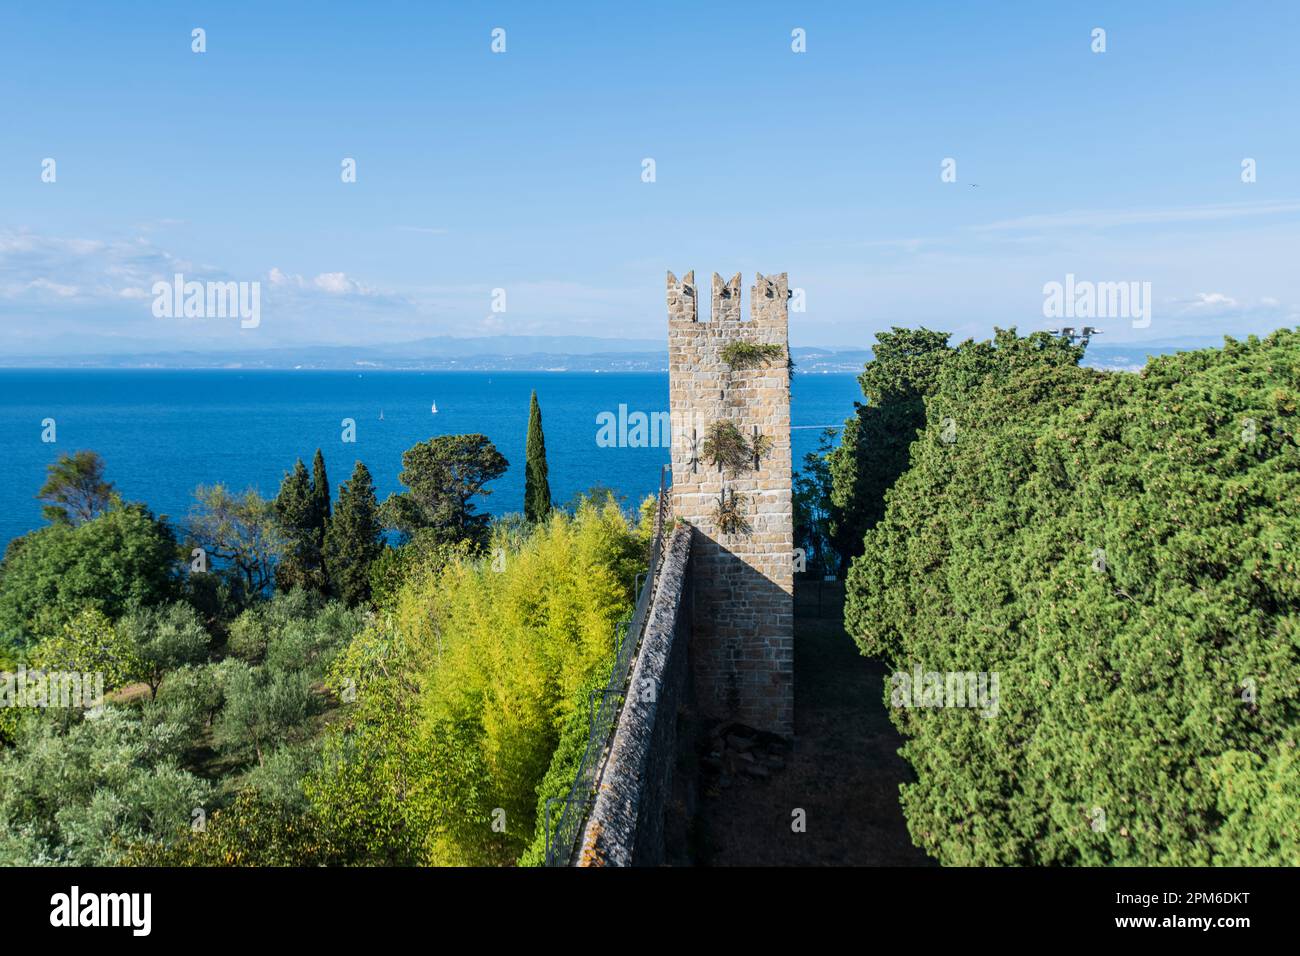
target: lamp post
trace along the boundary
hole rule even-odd
[[[1049,329],[1049,333],[1062,336],[1072,344],[1079,342],[1086,348],[1091,336],[1102,334],[1103,330],[1090,326],[1085,326],[1080,330],[1076,331],[1074,327],[1064,327],[1061,329]]]

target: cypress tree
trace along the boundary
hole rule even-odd
[[[322,451],[318,448],[315,453],[312,472],[312,493],[317,505],[322,531],[328,522],[331,514],[331,493]]]
[[[311,489],[315,512],[314,516],[316,532],[315,537],[316,547],[321,556],[322,590],[329,591],[329,582],[323,557],[324,545],[331,514],[331,501],[330,488],[322,451],[317,447],[313,462]]]
[[[318,507],[307,470],[302,460],[298,458],[292,471],[285,475],[275,502],[275,510],[280,529],[285,539],[285,551],[275,573],[278,588],[284,591],[296,586],[320,587],[321,570]]]
[[[327,571],[335,593],[351,607],[366,601],[370,598],[369,565],[384,551],[383,531],[379,516],[379,509],[371,476],[365,465],[357,460],[351,479],[341,484],[338,506],[328,526],[325,541],[325,559]]]
[[[544,520],[552,508],[540,407],[534,390],[531,396],[526,445],[525,493],[524,510],[526,519],[533,522]]]

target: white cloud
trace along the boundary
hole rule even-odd
[[[58,283],[44,278],[38,278],[28,283],[28,288],[48,292],[63,298],[70,298],[78,295],[79,289],[75,286]]]
[[[316,287],[334,295],[358,294],[362,295],[367,294],[368,290],[360,284],[350,279],[342,272],[334,272],[332,273],[322,273],[316,276],[313,282]]]
[[[360,282],[350,278],[343,272],[333,272],[321,273],[311,280],[306,280],[301,274],[287,273],[276,267],[272,267],[267,274],[272,285],[283,289],[318,290],[333,296],[353,295],[367,296],[376,294],[374,290]]]
[[[97,300],[118,301],[132,296],[122,290],[147,288],[157,279],[183,269],[184,262],[140,239],[101,240],[47,236],[24,230],[0,230],[0,298],[18,303],[47,301],[51,295],[59,299],[90,303]]]
[[[1213,308],[1218,309],[1229,308],[1236,308],[1238,304],[1234,298],[1221,293],[1211,293],[1197,292],[1196,301],[1192,302],[1192,307]]]
[[[311,280],[277,267],[262,273],[262,324],[255,330],[241,330],[239,324],[220,321],[158,322],[149,306],[155,282],[171,283],[178,272],[191,281],[241,281],[257,278],[215,265],[202,264],[160,248],[144,236],[107,240],[46,236],[27,229],[0,228],[0,349],[16,348],[48,354],[94,350],[110,342],[147,351],[179,347],[224,347],[398,340],[411,338],[413,331],[434,335],[427,325],[420,326],[419,305],[397,294],[382,293],[342,271],[319,272]]]
[[[277,267],[272,267],[268,273],[268,278],[271,283],[276,286],[284,286],[293,285],[299,287],[303,285],[302,277],[297,275],[289,275],[283,272]]]
[[[1248,324],[1257,320],[1270,322],[1279,326],[1295,319],[1296,309],[1290,309],[1275,297],[1263,297],[1256,299],[1243,299],[1221,292],[1198,292],[1190,299],[1174,300],[1173,314],[1189,320],[1242,321]]]

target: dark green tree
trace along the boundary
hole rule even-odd
[[[540,407],[534,390],[531,396],[526,442],[525,489],[524,513],[527,520],[534,522],[544,520],[550,511],[552,504],[548,478],[548,470]]]
[[[324,560],[324,550],[326,537],[332,514],[331,505],[331,492],[324,459],[321,449],[317,448],[313,461],[312,474],[312,493],[315,501],[317,526],[317,547],[321,555],[321,588],[324,593],[331,593],[332,587],[327,566]]]
[[[331,492],[322,451],[319,447],[315,453],[312,470],[312,492],[316,502],[322,541],[329,521],[331,517]]]
[[[300,586],[323,591],[324,577],[321,549],[322,542],[319,503],[305,465],[299,458],[292,471],[285,475],[275,502],[275,510],[280,530],[286,542],[285,552],[275,571],[276,586],[282,591]]]
[[[802,469],[793,475],[792,486],[793,523],[795,546],[804,550],[806,570],[836,574],[839,567],[838,555],[831,542],[829,520],[833,482],[830,471],[829,458],[834,449],[835,430],[827,428],[820,435],[817,450],[805,454]]]
[[[383,528],[379,515],[379,508],[371,476],[364,463],[357,461],[350,479],[340,486],[338,506],[330,522],[325,539],[325,563],[332,589],[336,595],[351,607],[370,599],[370,567],[384,550]]]
[[[1076,366],[1083,350],[1040,332],[1023,339],[999,330],[994,342],[964,343],[945,364],[927,403],[929,422],[911,449],[911,464],[890,490],[884,517],[868,533],[847,582],[846,628],[866,654],[884,657],[892,671],[884,692],[917,779],[901,788],[901,803],[915,841],[948,865],[1292,865],[1300,856],[1300,606],[1300,442],[1300,332],[1151,359],[1141,373],[1106,373]],[[985,674],[987,699],[972,707],[969,678]]]
[[[51,522],[78,525],[92,519],[107,509],[114,498],[114,485],[104,479],[104,462],[97,452],[85,450],[63,455],[47,466],[47,479],[36,497],[45,503],[42,509],[43,516]]]
[[[858,379],[867,403],[855,403],[855,415],[846,421],[839,447],[830,455],[831,491],[829,529],[832,542],[845,564],[862,551],[863,533],[883,517],[886,492],[908,466],[910,446],[926,423],[925,396],[934,390],[941,367],[954,350],[947,344],[950,334],[923,329],[894,328],[892,332],[878,333],[872,356]]]
[[[133,607],[166,601],[176,593],[177,565],[177,544],[168,526],[141,504],[116,504],[98,516],[76,526],[58,522],[12,541],[0,566],[0,643],[26,644],[39,635],[58,634],[63,624],[84,608],[97,608],[114,620]]]
[[[430,529],[441,543],[468,541],[481,547],[487,540],[489,515],[476,513],[472,498],[490,493],[483,485],[505,473],[509,463],[483,434],[438,436],[414,446],[403,453],[403,469],[398,478],[408,490],[391,496],[384,503],[382,513],[385,525],[408,537],[421,529]]]

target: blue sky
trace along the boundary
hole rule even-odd
[[[0,350],[15,353],[394,342],[434,335],[573,334],[657,339],[665,333],[664,272],[743,273],[788,271],[808,307],[791,319],[793,344],[861,347],[895,323],[985,337],[994,324],[1043,329],[1043,284],[1065,278],[1152,283],[1151,326],[1101,321],[1108,342],[1157,342],[1300,326],[1300,5],[1292,2],[563,4],[431,3],[133,3],[7,4],[0,11]],[[155,319],[150,285],[180,270],[190,279],[261,282],[262,324],[246,330],[230,319]],[[206,29],[207,53],[191,52],[192,28]],[[343,158],[357,160],[357,183],[340,181]],[[491,30],[506,30],[506,53],[491,52]],[[1242,159],[1256,160],[1257,182],[1241,182]],[[1093,28],[1106,29],[1106,53],[1091,52]],[[806,30],[807,53],[791,52],[793,29]],[[956,159],[957,182],[941,182],[941,162]],[[41,182],[43,158],[56,160],[56,182]],[[495,288],[507,290],[506,312],[491,311]],[[642,159],[655,159],[655,182],[642,182]]]

